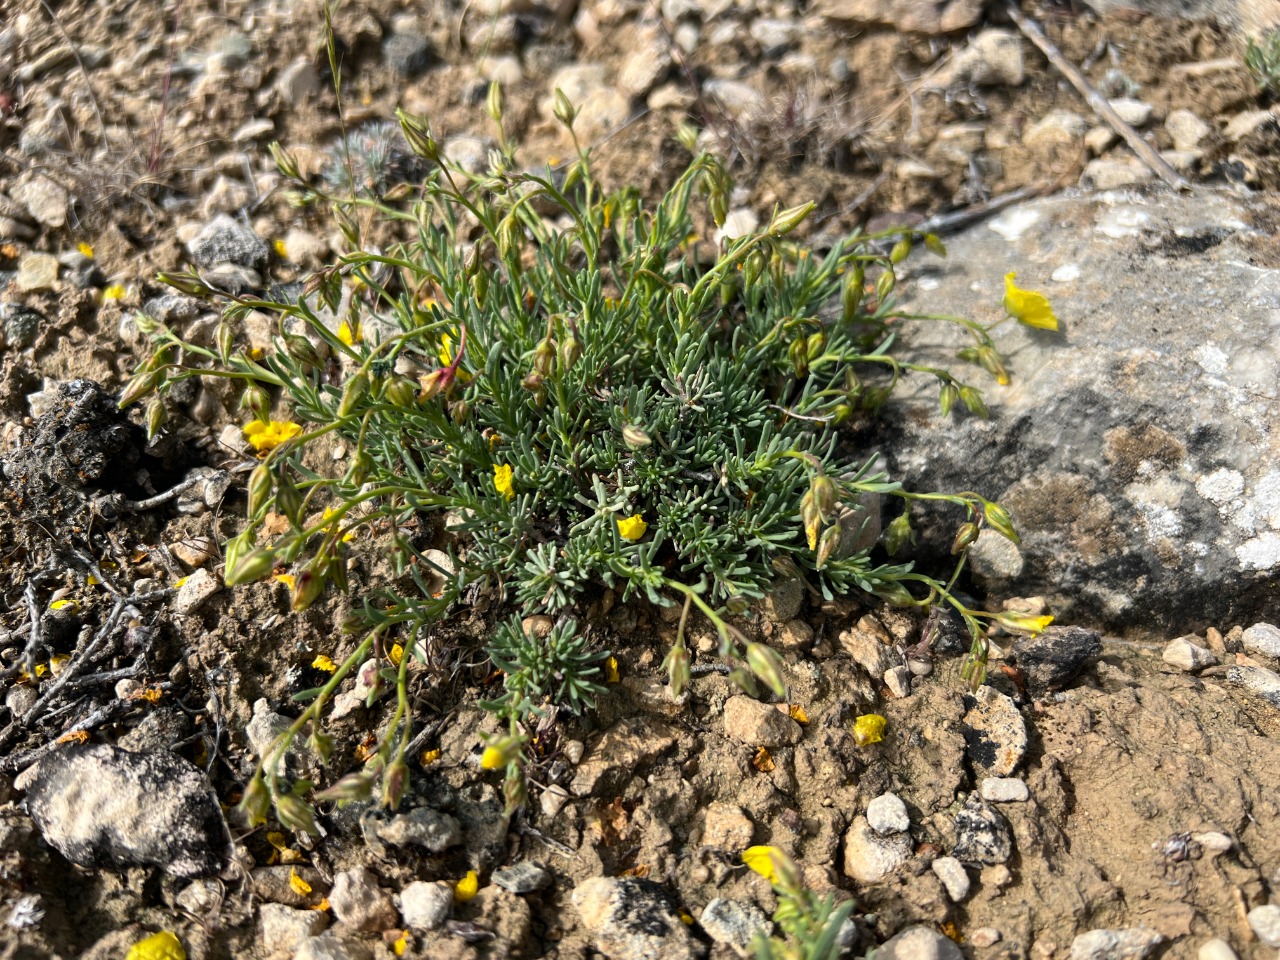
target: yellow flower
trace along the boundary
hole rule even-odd
[[[424,750],[420,757],[420,764],[424,767],[430,766],[439,760],[441,756],[441,751],[437,749]]]
[[[346,346],[352,346],[363,339],[362,330],[358,320],[353,328],[345,319],[340,325],[337,332],[338,337]]]
[[[284,573],[273,575],[272,580],[284,584],[291,592],[296,584],[296,579],[293,574]]]
[[[281,239],[276,238],[273,242],[272,246],[276,253],[279,257],[286,260],[289,259],[285,242]]]
[[[1033,328],[1049,330],[1057,330],[1059,326],[1058,321],[1047,298],[1043,294],[1019,288],[1013,283],[1016,273],[1010,272],[1005,275],[1005,294],[1003,303],[1007,312],[1020,323]]]
[[[611,656],[606,659],[605,667],[606,683],[620,683],[620,674],[618,662],[615,656]]]
[[[759,845],[747,848],[741,855],[742,862],[754,872],[764,877],[772,883],[778,878],[773,855],[781,852],[778,848],[771,846]]]
[[[245,438],[257,453],[265,453],[302,433],[302,427],[296,423],[270,420],[272,421],[252,420],[242,428]]]
[[[515,496],[512,484],[513,470],[512,466],[508,464],[495,464],[493,468],[494,474],[493,482],[496,490],[507,499],[510,500]]]
[[[337,665],[331,658],[326,655],[320,654],[315,657],[312,663],[313,668],[332,674],[337,671]]]
[[[788,709],[789,716],[796,722],[802,725],[807,725],[810,721],[806,711],[800,704],[791,704]]]
[[[644,536],[648,526],[639,513],[630,517],[617,519],[618,532],[622,538],[632,542],[637,541]]]
[[[493,770],[498,769],[506,764],[507,759],[503,751],[493,746],[487,746],[483,752],[480,763],[481,768],[487,770]]]
[[[478,876],[475,870],[471,870],[455,884],[454,897],[457,902],[467,902],[475,897],[479,888]]]
[[[168,931],[161,931],[134,944],[127,953],[125,960],[187,960],[187,955],[181,943],[175,935]]]
[[[999,624],[1005,628],[1011,630],[1028,632],[1033,636],[1040,633],[1051,624],[1055,619],[1053,615],[1031,616],[1014,612],[1005,612],[996,617]]]
[[[858,746],[867,746],[882,741],[887,723],[886,719],[882,716],[877,714],[870,714],[857,717],[854,726],[854,738]]]
[[[392,945],[392,949],[396,956],[402,956],[405,952],[407,948],[409,934],[409,930],[403,930],[401,934]]]
[[[127,288],[120,284],[112,284],[104,289],[102,295],[102,300],[106,302],[123,299],[127,296]]]
[[[388,657],[392,664],[398,667],[403,657],[404,649],[400,643],[394,643],[388,653]]]
[[[82,242],[77,245],[77,250],[88,259],[92,260],[94,257],[94,252],[93,248],[89,243]]]
[[[355,536],[354,530],[349,529],[341,534],[341,538],[342,542],[350,542],[354,540]],[[322,517],[322,523],[329,520],[336,513],[332,508],[326,507]]]
[[[442,366],[447,367],[451,365],[455,358],[455,339],[448,333],[443,333],[441,337],[441,344],[438,354]],[[471,375],[459,367],[456,373],[456,378],[459,383],[464,384],[469,383],[472,379]]]
[[[289,876],[289,887],[296,893],[301,896],[305,896],[312,892],[312,886],[304,879],[298,875],[295,868],[291,868]]]
[[[48,608],[53,611],[67,609],[72,613],[78,612],[79,608],[78,600],[65,598],[53,601]]]

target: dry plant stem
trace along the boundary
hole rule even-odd
[[[1019,188],[986,201],[957,211],[936,215],[920,223],[916,228],[919,232],[940,235],[952,234],[999,212],[1012,205],[1050,192],[1052,186],[1045,184],[1036,184]]]
[[[64,729],[64,733],[35,748],[21,754],[0,758],[0,773],[14,773],[22,771],[36,762],[59,745],[60,737],[75,731],[83,731],[88,732],[116,719],[134,709],[138,705],[132,701],[115,699],[91,713],[85,714]]]
[[[1007,5],[1007,13],[1019,29],[1073,85],[1093,110],[1122,138],[1147,166],[1169,186],[1179,190],[1189,190],[1190,184],[1180,175],[1129,125],[1122,120],[1107,100],[1096,91],[1078,69],[1069,62],[1036,24],[1020,12],[1012,2]]]

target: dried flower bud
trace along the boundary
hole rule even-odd
[[[503,116],[503,97],[501,87],[497,80],[492,80],[489,86],[486,99],[486,112],[500,127]]]
[[[631,449],[637,451],[651,445],[652,437],[642,428],[633,424],[627,424],[622,429],[622,437],[625,444]]]
[[[322,593],[325,585],[325,579],[317,564],[313,562],[295,576],[294,584],[291,593],[290,607],[293,612],[300,612],[309,608]]]
[[[779,697],[786,697],[787,688],[784,677],[782,662],[776,651],[766,645],[756,642],[749,642],[746,647],[746,661],[753,674],[762,681]]]
[[[521,386],[528,391],[535,393],[539,392],[543,387],[544,377],[535,371],[532,371],[521,380]]]
[[[455,371],[447,366],[429,372],[419,377],[420,391],[417,398],[421,401],[429,400],[448,390],[455,378]]]
[[[408,785],[409,777],[409,770],[407,764],[401,759],[397,757],[384,771],[382,781],[382,802],[385,807],[393,811],[397,809]]]
[[[284,339],[286,352],[295,360],[303,364],[313,367],[320,367],[323,362],[317,349],[306,337],[299,334],[287,334]]]
[[[672,647],[665,660],[664,666],[668,676],[668,681],[673,696],[679,698],[687,688],[691,678],[691,667],[688,652],[683,642],[679,642]]]
[[[296,833],[304,833],[315,835],[319,833],[315,821],[313,807],[292,793],[287,793],[276,797],[276,808],[277,816],[281,824]]]
[[[574,334],[570,334],[560,345],[560,356],[561,370],[566,371],[571,370],[582,356],[583,350],[581,342]]]
[[[152,394],[164,380],[164,370],[151,370],[134,377],[122,392],[118,402],[119,409],[123,409],[138,401]]]
[[[965,523],[960,526],[954,539],[951,549],[953,555],[958,554],[974,542],[977,538],[979,534],[979,528],[977,524],[971,521]]]
[[[296,159],[281,146],[276,140],[269,144],[269,152],[278,170],[283,177],[293,180],[302,180],[300,170]]]
[[[467,422],[470,417],[471,411],[471,405],[465,398],[461,398],[451,404],[449,408],[450,415],[455,424],[461,425]]]
[[[536,373],[543,377],[548,376],[552,371],[557,354],[556,342],[551,337],[544,337],[537,345],[534,352],[533,368]]]
[[[526,777],[522,768],[518,765],[510,765],[507,770],[504,786],[505,811],[507,816],[511,816],[526,804],[528,796]]]
[[[238,808],[251,828],[266,822],[267,816],[270,810],[271,802],[270,791],[260,774],[255,774],[246,787]]]
[[[821,536],[816,553],[815,564],[817,569],[822,569],[831,557],[841,540],[841,531],[839,526],[834,525],[829,527]]]
[[[364,772],[357,772],[343,777],[330,787],[316,794],[315,799],[322,802],[337,801],[340,806],[355,801],[367,800],[372,793],[373,779],[370,775]]]

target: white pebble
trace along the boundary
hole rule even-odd
[[[868,805],[866,814],[868,823],[877,834],[882,835],[905,832],[910,826],[910,818],[904,803],[898,796],[892,793],[885,793],[871,801]]]
[[[1220,938],[1213,938],[1200,945],[1197,956],[1199,960],[1238,960],[1237,954],[1227,942]]]
[[[934,873],[942,883],[950,899],[956,903],[962,902],[969,894],[971,886],[971,881],[961,861],[954,857],[946,856],[937,858],[932,861],[931,867]]]
[[[1073,282],[1081,277],[1081,271],[1078,264],[1070,263],[1072,264],[1065,264],[1057,268],[1051,273],[1050,278],[1052,281],[1064,283]]]
[[[987,777],[982,780],[980,787],[980,794],[985,801],[1005,803],[1012,802],[1026,802],[1029,798],[1029,790],[1025,782],[1019,778]]]

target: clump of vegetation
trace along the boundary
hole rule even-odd
[[[1280,96],[1280,30],[1271,30],[1266,32],[1259,38],[1252,38],[1248,40],[1244,61],[1262,93],[1273,98]]]
[[[248,437],[262,459],[249,479],[247,527],[225,546],[226,582],[233,586],[273,575],[291,577],[292,607],[303,611],[332,588],[346,591],[348,557],[357,542],[369,542],[394,564],[396,579],[369,593],[344,629],[364,636],[269,755],[247,789],[244,810],[258,821],[274,806],[283,824],[311,830],[314,800],[380,796],[394,808],[405,788],[411,722],[405,678],[428,627],[462,600],[486,592],[490,612],[512,611],[487,650],[504,676],[504,694],[490,704],[506,728],[484,751],[482,767],[505,770],[508,806],[522,804],[537,718],[552,704],[576,712],[593,704],[606,654],[585,641],[574,619],[600,594],[684,607],[665,665],[673,694],[680,695],[692,675],[685,629],[694,610],[713,624],[733,684],[785,694],[782,661],[732,624],[780,576],[799,576],[827,597],[858,590],[907,607],[953,607],[974,637],[967,676],[980,684],[986,657],[983,620],[1013,617],[968,609],[944,583],[890,558],[913,536],[905,510],[884,532],[889,559],[849,548],[858,501],[869,495],[959,504],[968,514],[956,537],[957,574],[981,526],[1017,540],[1007,512],[975,493],[917,493],[903,489],[866,462],[844,463],[834,455],[840,423],[875,413],[908,371],[935,379],[941,413],[987,414],[980,390],[948,370],[899,358],[899,332],[909,321],[959,323],[973,338],[963,357],[1002,381],[1008,376],[988,328],[960,317],[905,312],[895,299],[896,267],[917,242],[942,255],[939,240],[905,230],[849,237],[822,254],[789,239],[813,204],[775,211],[765,228],[735,239],[706,237],[727,215],[731,182],[717,157],[697,152],[661,201],[649,207],[634,188],[606,190],[594,177],[585,147],[563,174],[523,172],[502,132],[502,93],[493,86],[487,106],[500,134],[488,171],[474,175],[444,161],[425,120],[401,115],[404,140],[431,168],[420,188],[400,187],[383,198],[350,188],[345,196],[303,181],[293,160],[276,147],[277,163],[307,201],[331,203],[349,245],[337,264],[313,276],[296,303],[233,297],[212,348],[188,342],[156,322],[144,324],[158,346],[121,401],[160,396],[185,377],[221,376],[242,382]],[[396,690],[396,712],[366,767],[308,801],[309,783],[283,783],[276,760],[299,734],[327,757],[322,708],[357,667],[373,690]],[[393,250],[368,249],[359,232],[360,210],[400,223],[412,237]],[[1053,320],[1044,298],[1015,287],[1008,278],[1006,306],[1011,316],[1041,327]],[[321,472],[303,455],[322,437],[339,437],[351,454],[337,472]],[[270,350],[250,350],[240,327],[255,309],[275,317],[278,330]],[[196,273],[167,277],[194,296],[215,295]],[[571,133],[577,112],[561,94],[555,114]],[[556,620],[550,631],[531,631],[520,620],[535,615]],[[684,130],[680,139],[693,152],[697,131]]]

